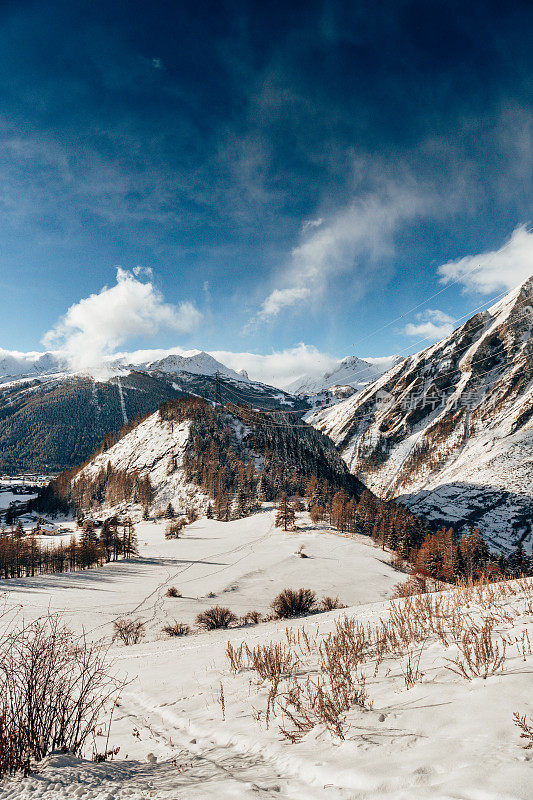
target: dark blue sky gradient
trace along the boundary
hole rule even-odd
[[[517,225],[531,222],[532,3],[528,2],[245,2],[22,2],[3,2],[0,14],[0,348],[38,350],[40,339],[73,302],[114,282],[115,265],[152,267],[167,302],[193,301],[204,314],[204,324],[189,337],[168,333],[133,345],[187,346],[266,352],[304,342],[341,357],[353,351],[352,343],[439,289],[435,269],[449,260],[501,247]],[[397,224],[386,249],[376,257],[363,252],[329,275],[311,302],[285,308],[273,319],[246,327],[271,291],[282,284],[305,221],[334,219],[354,202],[385,197],[391,186],[422,200],[417,211]],[[411,342],[395,325],[355,348],[360,355],[379,355],[399,350]],[[438,308],[456,318],[484,300],[455,285],[438,298]]]

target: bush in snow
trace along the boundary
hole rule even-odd
[[[297,590],[289,589],[284,590],[271,602],[271,607],[276,618],[288,618],[300,616],[309,613],[315,609],[316,605],[316,595],[312,590],[301,588]]]
[[[29,774],[31,762],[40,760],[53,751],[62,751],[80,755],[87,740],[120,690],[120,683],[115,680],[107,663],[107,654],[99,645],[90,643],[83,637],[76,637],[54,617],[47,617],[8,633],[0,642],[0,775],[21,771],[25,774]]]
[[[248,612],[244,615],[243,620],[244,624],[259,624],[263,619],[262,613],[256,610],[253,610]]]
[[[237,621],[237,617],[227,608],[216,606],[198,614],[196,621],[197,625],[208,630],[227,628]]]
[[[184,636],[190,634],[191,630],[189,625],[180,622],[174,621],[174,623],[165,625],[162,630],[167,636],[172,637],[177,637]]]
[[[136,644],[140,642],[144,635],[145,631],[143,622],[139,620],[118,619],[113,622],[113,641],[119,639],[125,646]]]
[[[320,610],[325,611],[329,611],[337,609],[345,608],[346,606],[340,602],[338,597],[331,597],[327,596],[322,599],[320,606]]]
[[[177,520],[173,520],[166,525],[165,536],[166,539],[175,539],[179,538],[180,533],[186,524],[186,520],[183,517]]]
[[[168,597],[175,598],[178,598],[182,596],[180,591],[174,586],[170,586],[166,593],[167,598]]]

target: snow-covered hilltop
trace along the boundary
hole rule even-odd
[[[271,499],[283,489],[303,492],[311,475],[336,487],[346,489],[359,497],[364,487],[349,471],[332,442],[310,426],[300,426],[289,414],[264,412],[228,405],[223,410],[198,397],[165,402],[160,409],[127,431],[114,443],[105,442],[102,448],[73,478],[67,492],[70,501],[86,510],[106,504],[131,506],[132,502],[156,510],[171,504],[178,514],[191,509],[197,514],[205,513],[209,504],[213,502],[213,513],[222,518],[246,515],[265,499]],[[147,479],[150,489],[146,495]]]
[[[413,356],[408,357],[357,394],[331,408],[315,413],[309,421],[335,441],[348,465],[377,494],[386,497],[399,496],[413,511],[463,529],[470,523],[478,527],[494,547],[507,549],[520,538],[530,543],[533,535],[533,340],[533,278],[529,279],[484,313],[477,314],[442,341]]]
[[[190,374],[212,376],[219,374],[232,379],[236,381],[248,383],[250,378],[229,368],[204,351],[194,351],[190,354],[179,355],[177,354],[171,354],[159,359],[135,365],[135,369],[144,370],[150,372],[161,372],[175,374],[184,372]]]
[[[345,358],[333,369],[318,377],[312,376],[304,376],[296,380],[288,386],[288,391],[296,395],[314,395],[342,387],[350,387],[355,390],[360,389],[370,382],[375,380],[394,364],[397,358],[393,356],[385,358],[369,360],[362,359],[355,356],[350,356]]]

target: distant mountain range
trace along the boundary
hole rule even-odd
[[[186,356],[171,355],[130,368],[117,364],[110,378],[100,380],[60,370],[65,367],[52,353],[32,359],[27,357],[0,362],[4,373],[0,381],[0,471],[10,474],[26,471],[55,472],[75,465],[86,459],[95,449],[105,434],[117,431],[136,417],[153,412],[163,401],[191,394],[225,402],[240,402],[262,409],[283,409],[304,412],[310,408],[305,399],[295,397],[279,389],[254,381],[228,368],[204,352],[196,351]],[[24,370],[17,376],[13,375],[13,368]]]
[[[23,471],[54,472],[75,465],[89,456],[105,434],[114,432],[137,416],[151,413],[165,400],[191,394],[225,402],[241,402],[259,409],[283,409],[305,413],[317,403],[317,392],[322,391],[320,405],[330,405],[345,396],[344,389],[330,390],[335,380],[346,382],[347,386],[363,385],[380,372],[380,368],[354,357],[343,360],[337,369],[317,380],[309,378],[301,381],[298,393],[288,392],[250,379],[244,370],[238,372],[226,366],[204,351],[193,350],[182,354],[170,353],[151,359],[149,350],[130,364],[128,356],[108,360],[97,368],[103,377],[92,377],[74,372],[61,352],[31,353],[0,351],[0,470],[11,474]]]
[[[125,374],[131,370],[146,372],[160,372],[170,374],[185,372],[189,374],[214,375],[218,372],[222,375],[237,381],[249,382],[248,377],[229,368],[204,351],[193,350],[180,355],[171,353],[159,358],[149,358],[144,361],[135,360],[130,363],[127,356],[109,359],[100,365],[98,371],[116,375]],[[66,358],[61,352],[30,353],[20,353],[0,350],[0,384],[19,379],[50,375],[73,375],[77,372],[70,367]]]
[[[351,398],[311,415],[309,422],[332,438],[351,470],[381,497],[399,497],[410,509],[439,523],[465,530],[470,524],[477,527],[497,549],[508,549],[519,540],[532,542],[533,530],[533,277],[489,309],[472,317],[448,337],[417,354],[403,360]]]

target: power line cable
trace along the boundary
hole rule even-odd
[[[354,346],[367,339],[371,336],[383,330],[398,321],[404,318],[409,314],[422,306],[426,303],[438,296],[451,287],[463,281],[464,278],[473,273],[481,266],[478,263],[476,266],[466,271],[454,281],[446,285],[440,290],[411,308],[396,318],[378,328],[352,344]],[[513,243],[509,241],[497,252],[500,253],[509,247]],[[502,293],[505,294],[509,292],[508,288]]]

